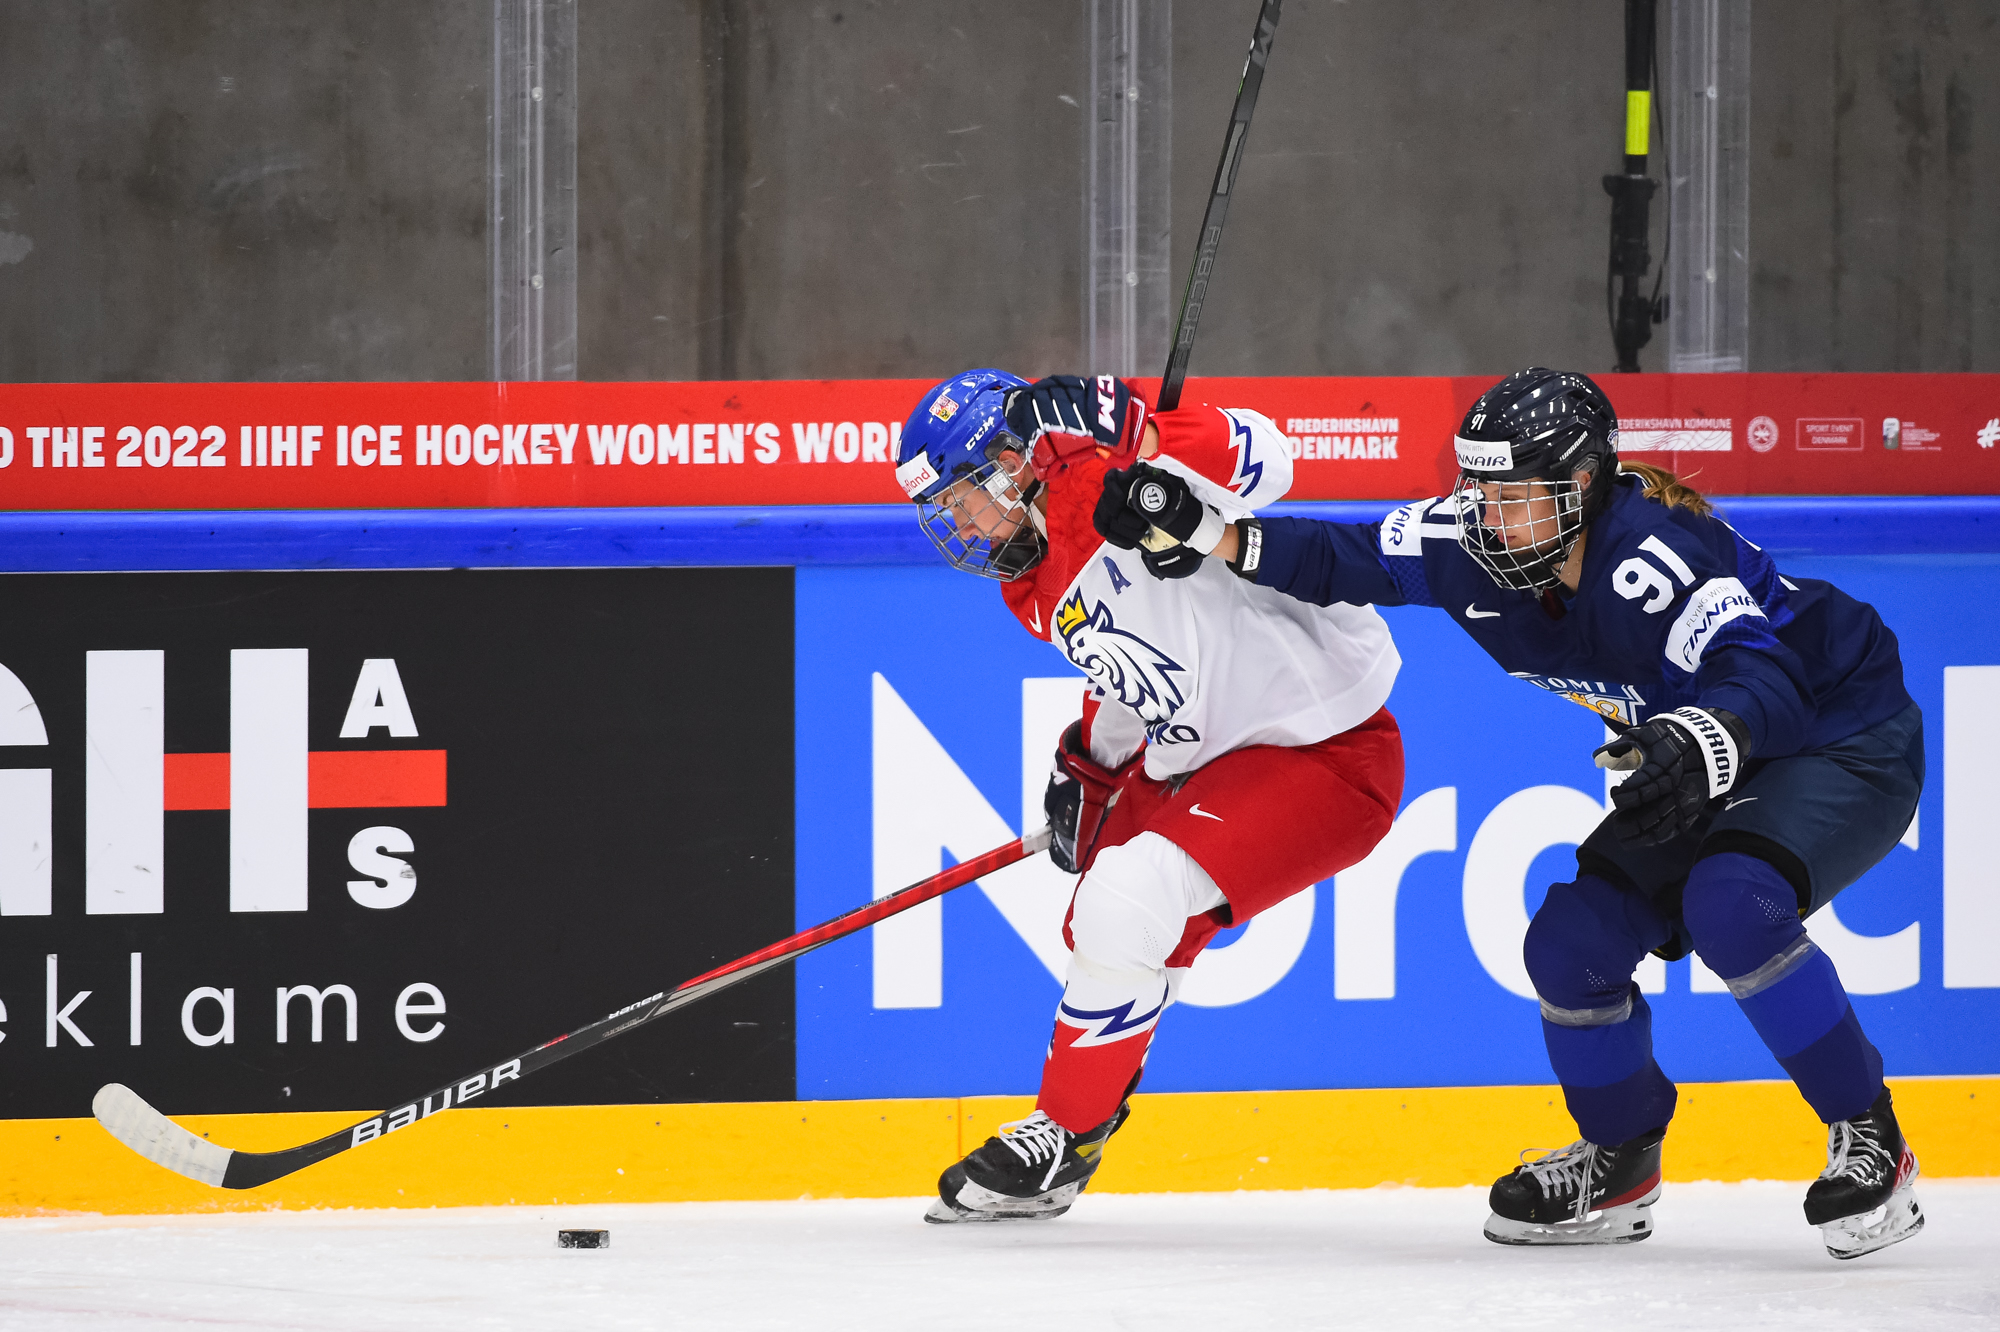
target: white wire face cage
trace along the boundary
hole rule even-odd
[[[1044,555],[1047,543],[1033,520],[1029,506],[1033,485],[1026,491],[998,460],[999,447],[1009,447],[1025,458],[1027,449],[1009,436],[1004,436],[992,450],[996,457],[975,470],[963,474],[936,495],[917,499],[921,527],[952,566],[1001,581],[1011,581],[1034,567]]]
[[[1494,481],[1461,471],[1453,494],[1459,529],[1460,545],[1502,589],[1538,591],[1558,584],[1560,572],[1584,526],[1583,510],[1587,484],[1574,481]]]

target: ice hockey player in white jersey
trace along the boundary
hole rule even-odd
[[[1087,678],[1081,718],[1062,735],[1045,799],[1057,866],[1081,877],[1063,932],[1073,952],[1034,1111],[945,1171],[927,1219],[939,1222],[1056,1216],[1067,1210],[1099,1165],[1106,1142],[1126,1118],[1151,1036],[1187,969],[1214,935],[1363,859],[1392,826],[1404,778],[1400,732],[1384,705],[1401,663],[1383,621],[1368,606],[1309,606],[1200,560],[1227,525],[1283,497],[1292,480],[1291,457],[1276,425],[1254,411],[1194,405],[1154,415],[1122,380],[1057,376],[1033,383],[996,370],[972,370],[939,383],[920,400],[903,431],[895,471],[925,530],[952,565],[1001,581],[1004,600],[1028,631],[1058,647]],[[1190,499],[1173,510],[1145,510],[1170,474]]]

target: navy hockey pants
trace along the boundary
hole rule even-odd
[[[1624,846],[1605,824],[1579,848],[1577,881],[1552,886],[1526,937],[1525,962],[1542,1001],[1543,1029],[1551,1061],[1584,1139],[1614,1145],[1670,1121],[1676,1091],[1653,1057],[1650,1010],[1631,977],[1648,951],[1675,958],[1692,949],[1726,983],[1752,1025],[1822,1120],[1829,1123],[1865,1112],[1882,1086],[1882,1059],[1862,1031],[1832,963],[1812,942],[1802,921],[1889,852],[1908,828],[1924,783],[1921,712],[1914,707],[1821,750],[1757,764],[1705,822],[1672,843],[1644,849]]]

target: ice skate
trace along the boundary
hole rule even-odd
[[[1105,1143],[1129,1115],[1129,1102],[1104,1123],[1080,1135],[1071,1133],[1039,1110],[1024,1119],[1002,1124],[999,1133],[942,1174],[938,1197],[925,1213],[925,1221],[938,1224],[1053,1218],[1065,1214],[1099,1166]]]
[[[1836,1259],[1852,1259],[1886,1247],[1914,1235],[1925,1223],[1913,1191],[1919,1164],[1901,1134],[1886,1086],[1865,1114],[1829,1125],[1828,1165],[1810,1187],[1804,1205],[1807,1220],[1820,1228],[1828,1253]]]
[[[1488,1239],[1508,1245],[1559,1245],[1632,1243],[1652,1234],[1650,1209],[1661,1193],[1661,1128],[1611,1148],[1581,1141],[1522,1165],[1494,1183],[1489,1200],[1493,1211],[1483,1231]]]

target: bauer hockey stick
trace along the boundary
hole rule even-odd
[[[1281,0],[1262,0],[1217,170],[1200,229],[1194,260],[1183,296],[1155,410],[1170,411],[1178,405],[1233,186],[1280,14]]]
[[[130,1089],[116,1082],[100,1088],[93,1100],[93,1113],[106,1130],[130,1149],[154,1163],[208,1185],[232,1189],[254,1188],[376,1139],[619,1036],[631,1030],[1046,849],[1050,841],[1049,830],[1043,829],[689,980],[670,991],[655,994],[507,1060],[323,1138],[288,1149],[262,1153],[233,1150],[197,1136],[169,1120]]]

